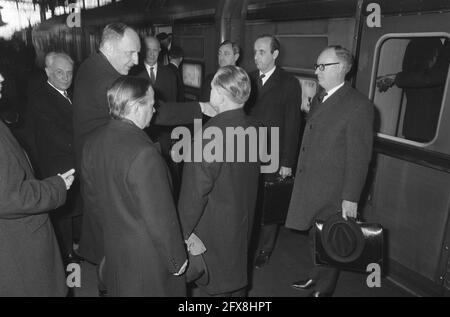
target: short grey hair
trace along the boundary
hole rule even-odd
[[[45,67],[51,67],[53,64],[55,58],[63,58],[67,60],[72,66],[74,63],[71,57],[67,54],[63,52],[59,52],[51,51],[53,52],[49,52],[45,57]]]
[[[347,49],[339,45],[331,45],[333,46],[328,46],[327,49],[333,49],[335,53],[338,58],[345,66],[345,72],[348,73],[351,69],[353,65],[353,57],[350,51]]]
[[[130,27],[123,23],[117,22],[119,23],[113,23],[106,25],[104,29],[103,30],[100,45],[100,49],[104,46],[106,42],[113,41],[117,41],[122,39],[126,30],[126,29],[131,28]]]
[[[232,65],[228,65],[220,68],[216,73],[212,81],[212,85],[218,87],[222,88],[228,96],[232,101],[238,104],[244,104],[248,99],[250,95],[251,89],[250,81],[249,77],[245,71],[241,68],[237,66]]]

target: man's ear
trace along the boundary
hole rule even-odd
[[[275,50],[272,55],[273,55],[273,58],[276,59],[277,58],[279,54],[279,50]]]
[[[240,54],[238,53],[234,55],[234,62],[236,63],[238,60],[240,56]]]
[[[107,55],[111,55],[111,54],[114,49],[113,45],[110,41],[106,41],[103,46],[103,49]]]
[[[50,77],[51,71],[52,70],[48,67],[45,67],[45,70],[47,77]]]

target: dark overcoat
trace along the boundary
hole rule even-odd
[[[75,78],[74,87],[73,110],[73,122],[75,146],[77,161],[81,158],[82,146],[86,140],[87,136],[98,127],[107,124],[110,118],[107,97],[107,91],[114,81],[121,76],[113,67],[102,53],[98,52],[93,54],[82,63]]]
[[[66,187],[64,181],[58,175],[39,181],[34,178],[32,169],[22,149],[5,125],[0,120],[0,279],[0,296],[65,296],[67,292],[64,269],[54,231],[46,211],[62,206],[66,198]]]
[[[68,171],[70,169],[75,167],[75,161],[73,145],[73,128],[72,124],[73,116],[72,104],[62,95],[47,83],[36,91],[30,101],[33,125],[33,130],[36,142],[38,165],[43,177],[47,177]]]
[[[260,89],[257,85],[259,71],[254,71],[249,74],[252,85],[252,92],[249,100],[246,105],[246,109],[248,114],[256,119],[263,125],[270,128],[275,127],[279,127],[279,150],[280,166],[293,168],[297,158],[301,119],[300,109],[301,101],[301,88],[299,82],[293,77],[278,67],[277,66],[274,72]]]
[[[179,223],[170,187],[168,170],[157,148],[143,131],[129,121],[111,120],[109,124],[98,129],[85,145],[82,159],[83,189],[86,207],[100,224],[106,260],[105,268],[107,290],[113,296],[186,296],[184,276],[174,276],[181,268],[187,257]]]
[[[358,202],[363,188],[372,152],[373,134],[374,106],[366,97],[346,83],[324,102],[320,104],[315,100],[308,116],[303,136],[291,200],[285,225],[289,228],[300,230],[307,230],[312,224],[315,219],[325,220],[331,215],[341,211],[342,200]]]
[[[179,211],[185,240],[193,232],[202,240],[207,250],[203,255],[208,268],[210,280],[205,290],[210,294],[220,294],[237,290],[247,285],[247,263],[250,235],[253,224],[260,166],[258,161],[237,162],[236,156],[238,152],[235,141],[234,162],[213,162],[209,163],[204,159],[200,162],[185,162],[179,204]],[[217,127],[225,137],[227,127],[240,127],[245,128],[257,125],[254,121],[245,115],[243,109],[239,109],[224,112],[210,119],[204,128]],[[223,142],[224,147],[231,142],[227,140]],[[223,151],[225,158],[227,149]],[[246,150],[248,154],[248,142]]]

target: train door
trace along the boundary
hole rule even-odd
[[[422,295],[441,295],[449,289],[448,263],[450,192],[450,96],[448,66],[449,61],[450,12],[422,12],[418,14],[382,16],[380,28],[363,27],[357,81],[357,90],[367,93],[376,106],[376,139],[374,148],[373,175],[370,192],[363,215],[366,220],[380,222],[387,229],[386,254],[388,259],[385,272],[395,280]]]

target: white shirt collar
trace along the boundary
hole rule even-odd
[[[276,66],[274,66],[271,70],[265,73],[264,72],[265,77],[262,80],[262,84],[264,85],[265,83],[270,77],[274,72],[276,68]],[[259,72],[259,76],[260,76],[264,73],[262,73],[260,70]]]
[[[322,102],[324,102],[333,94],[346,83],[344,82],[340,84],[341,85],[336,86],[328,91],[326,96],[324,97]]]
[[[51,82],[47,81],[47,83],[57,91],[65,98],[66,98],[66,96],[67,92],[65,90],[61,90],[55,87]]]
[[[153,67],[153,71],[155,75],[155,79],[157,76],[157,69],[158,64],[157,62],[152,66],[148,65],[150,64],[145,63],[145,66],[150,77],[150,68]]]

